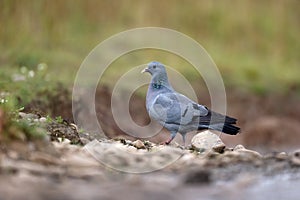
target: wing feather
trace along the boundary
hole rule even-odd
[[[208,115],[208,109],[204,106],[198,104],[181,94],[176,93],[172,93],[163,93],[158,95],[154,100],[149,110],[150,112],[150,116],[159,121],[165,123],[172,124],[176,124],[187,125],[194,122],[195,120],[199,121],[199,117]]]

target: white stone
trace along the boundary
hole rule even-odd
[[[219,149],[224,150],[225,146],[225,145],[219,137],[211,131],[207,130],[199,133],[193,137],[191,143],[193,148],[199,151],[205,150],[203,151],[212,150],[218,151]]]
[[[144,144],[141,140],[137,140],[133,142],[132,141],[132,145],[138,149],[145,149],[146,148]]]

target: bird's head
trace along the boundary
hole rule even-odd
[[[140,72],[142,73],[147,72],[151,74],[153,76],[157,74],[166,73],[166,72],[165,68],[163,64],[156,61],[152,61],[154,62],[151,62],[147,65],[149,66]]]

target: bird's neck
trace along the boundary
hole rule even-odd
[[[151,88],[154,90],[159,90],[163,88],[163,87],[170,88],[172,87],[170,85],[168,79],[166,75],[162,75],[158,74],[160,75],[153,76],[151,82]]]

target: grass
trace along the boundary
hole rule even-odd
[[[41,62],[36,68],[28,68],[24,66],[19,69],[15,69],[0,71],[0,86],[1,90],[0,99],[2,93],[3,99],[8,98],[13,98],[17,99],[18,106],[22,107],[31,102],[33,98],[38,97],[42,100],[47,101],[47,97],[41,94],[48,93],[55,93],[56,83],[51,82],[48,74],[47,65]]]
[[[265,95],[271,93],[287,94],[294,93],[300,94],[300,61],[299,57],[300,47],[300,28],[299,24],[300,14],[300,2],[296,0],[268,0],[264,1],[256,0],[228,0],[222,1],[212,0],[188,1],[172,0],[161,1],[157,0],[148,1],[142,0],[103,0],[99,1],[91,0],[33,0],[29,1],[7,0],[0,0],[0,7],[0,115],[0,124],[2,128],[0,132],[0,142],[13,137],[22,140],[29,140],[45,136],[44,132],[37,126],[29,122],[18,119],[17,112],[34,100],[45,107],[56,107],[66,102],[66,98],[55,98],[66,92],[58,88],[68,88],[73,83],[77,70],[84,59],[95,46],[109,37],[120,32],[139,27],[155,26],[173,29],[181,32],[191,37],[197,41],[205,48],[217,65],[224,79],[225,85],[230,88],[246,91],[250,95]],[[112,63],[100,81],[112,87],[120,77],[131,68],[155,60],[161,61],[169,66],[173,66],[191,81],[192,85],[203,84],[201,77],[187,61],[166,51],[148,50],[132,52],[119,58]],[[51,116],[55,121],[59,123],[63,121],[62,117]],[[63,82],[64,87],[57,86],[57,82]],[[50,102],[56,99],[59,101]]]
[[[47,63],[49,76],[54,80],[61,81],[71,84],[81,63],[90,50],[100,42],[114,34],[131,28],[149,26],[158,26],[178,30],[190,36],[203,45],[216,63],[220,70],[227,86],[244,89],[250,93],[264,94],[268,92],[284,93],[293,89],[300,90],[299,68],[300,62],[299,56],[300,48],[300,26],[298,25],[300,2],[296,0],[278,1],[266,1],[252,0],[240,1],[236,0],[220,1],[165,1],[138,1],[134,0],[124,1],[109,0],[97,1],[90,0],[84,1],[34,0],[30,2],[13,0],[1,0],[0,5],[0,22],[4,28],[0,29],[0,71],[18,71],[22,66],[26,66],[29,70],[36,68],[39,63]],[[154,57],[169,65],[184,66],[184,73],[191,81],[197,81],[188,63],[170,54],[158,52],[143,51],[115,61],[107,72],[104,82],[111,84],[111,80],[120,76],[128,67],[145,63]],[[128,66],[126,69],[119,66]],[[29,85],[34,88],[38,86]]]
[[[9,142],[13,140],[17,140],[25,142],[28,141],[32,141],[41,139],[45,139],[46,135],[46,131],[40,124],[33,121],[29,121],[28,119],[20,119],[18,115],[19,111],[23,109],[21,108],[16,108],[17,104],[16,100],[11,96],[6,98],[7,101],[0,103],[0,143],[4,142],[5,143]]]

